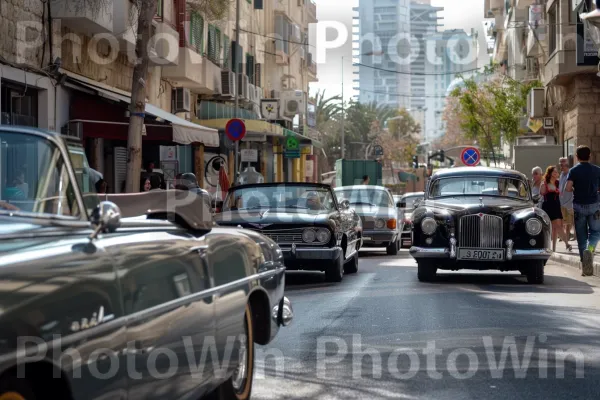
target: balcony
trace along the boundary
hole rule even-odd
[[[316,23],[318,22],[317,17],[317,4],[316,6],[315,0],[309,0],[308,5],[308,13],[307,11],[308,17],[308,23]]]
[[[179,47],[178,56],[173,65],[162,68],[162,78],[172,80],[175,86],[189,88],[192,92],[202,94],[209,94],[220,93],[221,89],[221,68],[205,57],[199,54],[193,49],[185,47]]]
[[[552,82],[558,85],[566,85],[571,82],[574,76],[579,74],[586,73],[595,74],[599,70],[594,66],[577,66],[577,56],[575,50],[560,50],[553,53],[553,55],[543,68],[543,80],[545,85]]]
[[[179,52],[179,39],[180,37],[178,31],[168,23],[157,19],[153,20],[154,32],[152,39],[153,51],[150,58],[153,65],[162,66],[176,66],[178,61],[177,59]]]
[[[201,101],[197,110],[197,118],[201,120],[224,119],[228,119],[236,117],[235,107],[226,104],[209,101]],[[238,108],[237,117],[243,119],[256,120],[261,119],[259,115],[252,111],[240,108]]]
[[[308,76],[309,82],[318,82],[317,73],[317,66],[316,62],[315,62],[310,59],[308,61],[307,59],[308,72]]]
[[[524,9],[536,3],[536,1],[534,0],[516,0],[516,8],[520,9]]]
[[[138,22],[136,17],[138,13],[135,4],[129,1],[119,0],[115,0],[113,8],[113,31],[119,42],[122,51],[132,50],[135,49]]]
[[[60,19],[62,25],[67,27],[77,32],[84,32],[90,35],[113,32],[114,3],[123,0],[109,0],[98,2],[97,7],[91,7],[85,2],[80,2],[76,0],[50,0],[52,16],[55,19]]]
[[[287,54],[282,50],[276,50],[276,63],[279,65],[289,65],[290,58],[291,57]]]

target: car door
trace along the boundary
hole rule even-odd
[[[126,346],[125,324],[117,277],[113,262],[98,240],[90,241],[88,237],[92,230],[67,229],[55,230],[54,235],[50,235],[42,229],[37,230],[38,237],[4,240],[0,249],[0,280],[2,284],[0,300],[0,343],[4,344],[0,350],[0,356],[13,344],[25,339],[28,345],[43,342],[49,343],[49,349],[33,356],[29,361],[52,360],[62,371],[69,382],[73,398],[84,398],[92,400],[111,399],[122,400],[126,399],[127,376],[123,350]]]
[[[195,239],[185,232],[147,229],[124,236],[117,236],[108,240],[107,248],[116,258],[125,312],[127,316],[128,366],[128,399],[178,399],[195,392],[212,379],[212,369],[203,367],[200,355],[204,340],[213,337],[215,330],[215,308],[207,264],[202,259],[207,247],[202,239]]]

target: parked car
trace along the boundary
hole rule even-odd
[[[550,245],[551,222],[547,214],[535,205],[539,199],[531,194],[531,188],[525,175],[517,171],[482,167],[459,167],[436,171],[426,186],[424,201],[412,212],[413,230],[413,242],[410,253],[418,262],[418,278],[422,281],[430,281],[435,277],[437,269],[458,271],[462,269],[483,270],[519,271],[526,276],[529,283],[542,284],[544,279],[544,267],[551,254]]]
[[[224,201],[221,213],[214,218],[219,225],[239,226],[250,230],[254,230],[274,240],[282,250],[287,270],[305,270],[325,272],[327,281],[334,282],[342,281],[344,273],[356,273],[358,269],[358,260],[361,243],[361,224],[359,216],[345,204],[339,204],[329,185],[310,183],[271,183],[267,184],[252,184],[236,186],[230,189]]]
[[[348,203],[351,208],[359,215],[362,222],[363,230],[363,247],[385,247],[388,255],[397,255],[400,249],[400,237],[403,230],[403,216],[402,211],[398,209],[399,203],[394,202],[393,196],[387,188],[381,186],[365,185],[356,185],[335,188],[335,193],[339,202]]]
[[[410,192],[398,197],[399,208],[403,211],[404,219],[404,226],[401,237],[401,247],[403,248],[411,246],[412,242],[412,213],[416,207],[417,208],[420,203],[424,198],[424,192]]]
[[[212,392],[225,399],[249,399],[252,386],[255,343],[267,345],[275,336],[280,326],[288,325],[294,316],[291,305],[284,295],[285,270],[281,251],[274,241],[255,233],[238,229],[217,227],[203,197],[189,191],[161,190],[135,194],[107,195],[113,202],[101,201],[87,175],[87,161],[80,142],[55,133],[31,129],[0,126],[1,155],[0,171],[10,179],[0,182],[0,279],[3,289],[0,295],[0,398],[25,399],[59,398],[64,399],[164,399],[197,398]],[[223,369],[209,367],[196,372],[205,351],[212,351],[219,356]],[[24,174],[27,187],[12,177],[22,173],[15,168],[24,164],[31,168]]]

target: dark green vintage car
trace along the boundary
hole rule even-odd
[[[194,192],[178,190],[106,196],[103,200],[94,192],[85,155],[79,142],[54,133],[24,128],[0,128],[0,399],[167,399],[198,398],[211,392],[224,399],[249,399],[251,391],[254,363],[254,344],[268,344],[281,326],[288,325],[294,316],[291,305],[284,295],[284,270],[283,255],[278,245],[266,237],[252,231],[217,227],[204,200]],[[20,168],[25,162],[28,168],[23,174]]]

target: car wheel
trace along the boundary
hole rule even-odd
[[[351,261],[346,264],[344,268],[344,273],[351,274],[357,273],[358,271],[359,258],[358,253],[358,252],[352,257]]]
[[[427,282],[432,281],[436,278],[437,267],[432,262],[428,261],[418,261],[418,280],[422,282]]]
[[[544,262],[536,260],[537,261],[532,261],[526,272],[527,279],[528,283],[533,284],[544,284]]]
[[[244,322],[245,332],[239,338],[239,362],[231,378],[219,387],[217,396],[219,400],[246,400],[250,399],[253,380],[254,364],[254,349],[253,328],[252,313],[249,305],[247,303],[245,313],[245,324]]]
[[[399,251],[400,244],[398,240],[395,241],[388,246],[387,245],[386,251],[388,255],[398,255]]]
[[[344,270],[344,256],[342,253],[339,258],[333,262],[325,272],[326,281],[331,282],[341,282],[343,278]]]
[[[37,398],[34,392],[31,388],[31,384],[25,379],[20,379],[16,377],[10,376],[5,378],[0,381],[0,400],[34,400]]]

